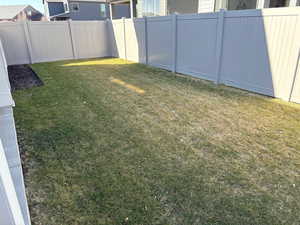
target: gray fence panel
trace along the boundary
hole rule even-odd
[[[217,59],[216,52],[216,41],[217,31],[218,15],[214,13],[215,14],[210,14],[188,15],[178,16],[177,27],[177,72],[190,75],[209,80],[216,81],[217,77],[216,70],[216,63]]]
[[[74,46],[73,47],[75,51],[75,58],[86,58],[105,57],[109,55],[109,50],[107,34],[107,26],[105,21],[91,21],[87,22],[83,21],[70,21],[70,27],[72,33],[72,37]]]
[[[0,23],[0,38],[2,41],[5,52],[6,59],[8,65],[19,64],[25,64],[30,63],[30,58],[27,46],[24,28],[24,23],[16,22],[6,22],[4,23]]]
[[[173,52],[174,54],[173,44],[174,38],[172,24],[172,16],[166,16],[164,17],[155,17],[147,19],[147,36],[148,62],[150,65],[169,70],[172,70],[173,66]]]
[[[64,21],[58,22],[32,22],[28,23],[33,55],[32,58],[33,62],[43,62],[60,60],[71,59],[73,58],[73,54],[72,45],[69,28],[68,22]]]
[[[224,31],[221,73],[221,82],[228,85],[255,92],[288,100],[294,74],[294,70],[296,65],[296,56],[299,47],[296,41],[296,27],[298,16],[300,11],[291,9],[286,10],[278,9],[270,9],[266,10],[256,10],[229,12],[225,12]]]

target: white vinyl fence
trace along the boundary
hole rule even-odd
[[[124,19],[109,21],[69,21],[14,23],[0,23],[0,37],[3,41],[8,65],[53,61],[67,59],[73,59],[103,57],[113,56],[205,79],[266,95],[300,103],[299,53],[300,27],[300,7],[290,8],[232,11],[223,11],[216,13],[210,13],[183,15],[177,15],[131,19]]]
[[[8,64],[8,65],[33,63],[73,59],[87,58],[104,57],[110,55],[109,45],[107,36],[108,34],[106,21],[57,21],[55,22],[14,22],[0,23],[0,38],[2,40]]]
[[[114,20],[107,25],[110,33],[112,56],[118,57],[185,74],[262,94],[300,103],[300,73],[298,68],[299,60],[300,34],[300,7],[290,8],[234,11],[223,11],[216,13],[207,13],[191,15],[175,15],[169,16]]]
[[[13,110],[14,102],[12,98],[8,76],[6,59],[4,56],[4,52],[0,40],[0,143],[0,215],[0,225],[19,224],[24,224],[22,223],[16,223],[16,221],[23,221],[26,225],[30,224],[29,214],[25,192],[25,188],[23,179],[23,175],[17,139],[15,124],[13,114]],[[6,213],[9,211],[13,211],[14,212]],[[22,216],[20,218],[20,212]]]
[[[5,154],[2,144],[1,139],[0,140],[0,203],[1,201],[0,208],[0,225],[25,225],[25,223],[21,210],[19,202],[14,185]]]

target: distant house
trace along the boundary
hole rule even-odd
[[[176,13],[177,14],[190,14],[219,11],[220,9],[231,10],[254,9],[268,8],[281,7],[291,7],[300,6],[300,0],[108,0],[110,7],[111,17],[114,19],[124,17],[132,17],[155,16],[163,16]],[[119,10],[121,6],[122,11]]]
[[[198,13],[198,4],[199,0],[107,0],[110,4],[110,11],[113,19],[124,17],[133,17],[154,16],[163,16],[176,13],[181,14]],[[120,8],[121,4],[123,6],[122,13],[120,13]],[[128,9],[126,14],[123,13],[127,11],[124,8],[126,5]]]
[[[201,12],[210,12],[219,11],[220,9],[231,10],[255,9],[269,8],[284,7],[292,7],[299,6],[300,4],[300,0],[199,0],[199,6],[198,11]]]
[[[38,21],[43,20],[43,14],[29,5],[6,5],[8,6],[1,5],[0,8],[0,22],[11,21],[26,21],[24,20]]]
[[[173,14],[191,14],[220,11],[220,9],[231,10],[254,9],[282,7],[289,7],[300,6],[300,0],[43,0],[46,15],[49,20],[65,20],[69,19],[76,20],[104,20],[108,18],[115,19],[119,19],[123,17],[130,18],[148,16],[163,16]]]
[[[109,16],[109,10],[108,5],[105,0],[43,0],[45,11],[46,18],[49,20],[66,20],[70,19],[75,20],[106,20]]]

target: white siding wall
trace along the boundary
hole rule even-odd
[[[215,0],[199,0],[198,12],[201,13],[210,12],[214,12],[215,2]]]

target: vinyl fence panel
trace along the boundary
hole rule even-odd
[[[173,66],[173,57],[174,51],[173,46],[174,36],[172,22],[172,16],[165,16],[163,17],[151,17],[147,18],[147,39],[148,59],[150,65],[165,69],[172,70]]]
[[[127,55],[127,59],[135,62],[146,63],[146,54],[145,31],[145,19],[141,18],[136,18],[138,19],[126,19],[125,22],[125,33],[126,43]]]
[[[295,10],[291,9],[284,10],[280,9],[268,9],[266,10],[256,10],[232,11],[226,12],[224,24],[223,51],[222,55],[221,78],[221,82],[228,85],[255,92],[288,100],[294,74],[298,49],[296,40],[297,36],[296,26],[299,13],[299,9]]]
[[[0,140],[0,203],[1,201],[0,208],[0,225],[25,225],[25,223],[21,210],[18,198],[16,193],[7,162],[2,144],[1,139]]]
[[[179,15],[177,25],[177,72],[190,75],[209,80],[216,81],[217,77],[216,70],[216,63],[217,59],[216,52],[218,15],[215,13],[209,13],[211,14],[187,15]]]
[[[88,58],[105,57],[109,55],[109,47],[107,33],[107,26],[105,21],[88,21],[90,22],[82,21],[70,21],[70,25],[72,36],[74,46],[73,46],[75,53],[75,58]]]
[[[14,104],[10,91],[10,86],[7,77],[8,77],[5,59],[3,59],[3,49],[0,41],[0,138],[2,142],[0,147],[4,148],[0,150],[5,154],[5,159],[13,184],[20,206],[23,217],[25,221],[26,225],[30,224],[29,214],[25,192],[25,188],[23,179],[23,175],[20,157],[18,145],[15,125],[12,108]],[[4,182],[10,182],[5,179],[1,181],[3,186],[1,191],[7,184]],[[0,172],[3,172],[3,169],[1,168]],[[4,204],[1,200],[0,204]],[[0,163],[3,167],[3,162]],[[1,174],[1,178],[3,174]]]
[[[4,150],[14,186],[18,199],[21,208],[22,214],[26,224],[30,224],[30,220],[25,191],[22,168],[20,158],[15,125],[13,114],[12,106],[5,107],[0,107],[0,139],[2,140],[3,148]]]
[[[25,64],[30,63],[30,58],[27,46],[26,38],[24,28],[25,30],[25,24],[20,22],[6,22],[4,23],[0,23],[0,38],[2,41],[5,52],[6,59],[8,65],[19,64]]]
[[[1,107],[14,104],[12,98],[10,91],[10,84],[8,76],[7,63],[4,52],[4,49],[1,40],[0,41],[0,107]]]
[[[71,59],[73,58],[72,42],[71,41],[69,26],[67,21],[61,21],[57,22],[32,22],[28,23],[33,55],[33,62],[43,62],[60,60]]]
[[[111,22],[109,22],[109,30],[110,34],[111,48],[112,56],[117,57],[124,59],[126,59],[126,54],[125,35],[125,27],[123,18],[118,20],[114,20]]]

